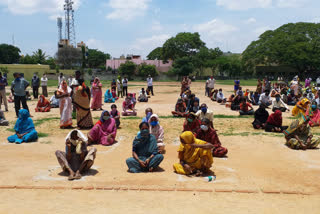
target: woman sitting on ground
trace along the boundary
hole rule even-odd
[[[138,101],[141,102],[148,102],[148,97],[145,90],[143,89],[145,88],[142,88],[139,94]]]
[[[297,102],[293,109],[292,110],[292,116],[298,116],[300,114],[304,116],[305,116],[305,114],[310,103],[310,102],[307,98],[303,98],[301,101]]]
[[[124,102],[123,103],[122,107],[123,107],[122,117],[123,116],[136,116],[137,114],[134,108],[134,104],[132,102],[130,97],[126,97]]]
[[[213,101],[217,101],[218,90],[217,89],[213,89],[211,95],[212,93],[211,100]]]
[[[83,173],[89,170],[93,165],[97,150],[96,148],[92,148],[88,151],[86,142],[88,141],[81,131],[77,130],[73,130],[67,135],[66,140],[66,151],[64,152],[60,151],[56,151],[56,156],[59,163],[63,171],[69,173],[68,179],[71,180],[77,179],[81,179]]]
[[[9,126],[9,121],[7,120],[6,119],[2,110],[0,110],[0,126]]]
[[[105,95],[104,102],[107,103],[114,103],[116,99],[114,98],[110,90],[111,89],[107,89],[107,92],[106,90],[104,97]]]
[[[189,113],[183,125],[183,132],[190,131],[195,134],[200,127],[201,124],[197,117],[195,113],[191,112],[193,113]]]
[[[283,122],[282,116],[282,112],[280,110],[276,110],[275,113],[271,114],[268,118],[267,123],[266,121],[265,131],[268,132],[282,132],[289,127],[285,126],[282,126],[282,120]]]
[[[30,117],[28,110],[24,109],[20,109],[19,112],[19,117],[14,127],[16,134],[12,135],[13,136],[8,137],[8,142],[11,143],[15,143],[20,144],[23,142],[33,142],[37,140],[38,138],[38,134],[34,126],[33,121]]]
[[[160,164],[164,158],[162,154],[159,154],[158,149],[156,137],[151,134],[150,133],[149,128],[149,124],[144,122],[143,122],[139,125],[140,131],[133,141],[132,154],[133,157],[126,159],[126,163],[129,169],[129,172],[133,173],[146,172],[151,172],[155,170]]]
[[[240,115],[253,115],[254,113],[254,112],[253,108],[249,102],[247,102],[246,98],[243,98],[241,103],[240,104],[240,112],[239,110]]]
[[[260,104],[259,108],[255,111],[254,116],[254,121],[252,122],[253,128],[258,129],[262,128],[263,129],[264,129],[269,116],[269,115],[268,111],[266,111],[267,106],[264,105],[266,104]]]
[[[180,97],[177,101],[177,102],[175,106],[175,111],[172,111],[172,115],[175,117],[185,117],[186,105]]]
[[[195,136],[199,139],[207,142],[213,145],[212,153],[213,157],[224,157],[228,152],[229,151],[225,148],[221,146],[221,143],[218,136],[216,132],[213,128],[210,127],[210,120],[206,118],[203,118],[201,121],[201,125],[197,132]]]
[[[310,126],[308,125],[309,121],[309,117],[308,116],[304,116],[302,115],[299,119],[292,122],[288,129],[284,131],[284,132],[286,139],[286,145],[291,148],[294,149],[302,149],[304,150],[309,149],[313,149],[317,148],[318,144],[320,143],[320,139],[318,138],[313,137]]]
[[[40,95],[40,98],[35,109],[35,112],[50,112],[51,106],[50,107],[50,102],[46,99],[44,95]]]
[[[88,134],[88,144],[99,144],[107,146],[114,144],[116,136],[117,131],[115,119],[111,118],[109,111],[103,111],[101,115],[100,119],[91,130]]]
[[[234,95],[236,96],[232,98],[231,109],[232,110],[237,111],[235,110],[240,110],[240,104],[242,99],[242,95],[236,94],[238,95]]]
[[[164,131],[163,127],[159,124],[159,118],[157,114],[153,114],[150,118],[148,122],[150,126],[150,134],[154,135],[156,138],[157,142],[158,150],[160,154],[163,154],[165,150],[164,137]]]
[[[115,119],[117,129],[119,128],[120,124],[120,114],[118,110],[117,111],[117,106],[114,104],[112,104],[111,107],[110,115],[111,115],[113,119]]]
[[[306,114],[306,116],[309,116],[310,118],[309,125],[312,127],[316,126],[320,126],[320,111],[317,107],[317,103],[314,101],[313,101],[311,106],[308,107]]]
[[[258,92],[254,92],[254,93],[251,100],[252,100],[252,104],[255,105],[259,105],[260,94],[259,96]]]
[[[209,172],[213,162],[212,152],[211,151],[214,146],[211,144],[201,140],[197,139],[192,132],[188,131],[181,134],[180,137],[181,144],[178,150],[179,154],[179,158],[180,162],[173,165],[174,171],[179,174],[188,175],[196,173],[196,176],[200,176],[203,173],[207,173]]]

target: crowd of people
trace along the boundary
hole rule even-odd
[[[112,81],[104,96],[104,103],[115,103],[120,96],[125,98],[122,104],[122,112],[119,111],[116,104],[111,104],[111,111],[103,110],[102,98],[102,84],[97,76],[92,78],[90,87],[86,85],[80,71],[76,71],[74,79],[71,75],[67,80],[61,72],[58,78],[58,87],[49,102],[47,88],[48,79],[45,74],[40,80],[35,74],[32,79],[32,86],[34,99],[39,99],[34,112],[49,112],[51,108],[60,108],[60,129],[73,129],[72,117],[74,112],[77,122],[77,129],[72,130],[66,137],[66,151],[56,151],[56,157],[63,170],[69,173],[69,180],[80,179],[83,173],[93,165],[97,150],[88,146],[95,144],[110,146],[117,142],[117,131],[120,127],[120,116],[136,116],[137,112],[135,108],[137,102],[147,102],[154,95],[153,80],[150,74],[147,79],[147,89],[142,88],[137,99],[135,93],[128,93],[128,79],[119,77]],[[311,127],[320,125],[319,97],[320,93],[315,86],[310,87],[311,82],[308,78],[303,88],[297,76],[288,84],[280,80],[272,85],[268,79],[259,80],[255,92],[248,90],[243,91],[239,80],[234,80],[234,92],[227,100],[221,88],[217,90],[215,86],[216,82],[212,76],[206,82],[205,93],[210,99],[234,111],[238,111],[240,116],[245,115],[255,115],[252,124],[255,129],[263,129],[267,132],[280,132],[285,134],[286,145],[293,149],[309,149],[316,148],[320,141],[311,134]],[[187,77],[183,77],[181,84],[181,89],[172,116],[184,118],[183,128],[180,137],[180,145],[178,151],[179,162],[173,165],[174,171],[179,174],[200,176],[209,172],[213,162],[213,157],[226,157],[228,149],[223,147],[214,124],[214,113],[204,101],[200,105],[200,100],[191,90],[192,81]],[[132,156],[126,160],[128,171],[133,173],[144,172],[151,172],[157,169],[163,160],[166,150],[164,138],[165,130],[160,124],[160,117],[150,108],[146,108],[144,117],[139,126],[139,131],[133,141],[132,150]],[[38,140],[38,134],[33,123],[27,103],[27,88],[30,84],[20,73],[14,73],[14,78],[11,87],[17,119],[14,129],[16,133],[8,138],[8,142],[13,143],[32,142]],[[297,116],[296,120],[288,126],[283,126],[282,112],[290,111],[288,105],[294,105],[291,116]],[[6,99],[2,95],[8,82],[0,74],[0,88],[1,100]],[[91,112],[101,110],[101,115],[98,121],[94,124]],[[0,125],[5,126],[10,125],[0,109]],[[82,133],[80,129],[89,129],[87,136]],[[42,93],[39,97],[38,90],[41,83]],[[273,113],[269,115],[268,108],[271,107]],[[253,106],[260,105],[255,112]],[[8,110],[5,100],[4,107]]]

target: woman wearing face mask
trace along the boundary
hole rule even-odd
[[[317,103],[314,101],[313,100],[311,107],[309,106],[307,111],[306,114],[306,115],[310,117],[309,125],[312,127],[316,126],[320,126],[320,112],[318,108],[317,107]]]
[[[289,110],[288,106],[284,103],[280,96],[280,94],[276,94],[275,96],[275,100],[273,100],[272,104],[273,108],[272,106],[272,111],[275,112],[277,110],[281,110],[279,111],[284,112],[288,110],[289,112]]]
[[[218,136],[216,132],[213,128],[210,127],[210,120],[206,118],[205,118],[201,120],[201,125],[196,134],[196,138],[207,142],[213,145],[212,153],[213,157],[224,157],[228,152],[229,151],[225,148],[221,146],[221,143]]]
[[[64,171],[69,173],[69,177],[68,180],[81,179],[82,175],[81,174],[90,169],[94,162],[96,156],[97,148],[92,148],[88,151],[86,142],[87,140],[83,133],[78,130],[73,130],[67,135],[66,140],[66,151],[64,152],[58,150],[55,154],[60,165],[63,170]]]
[[[153,113],[153,110],[151,108],[147,108],[145,111],[146,117],[145,116],[142,120],[142,122],[144,122],[148,123],[148,122],[150,118]]]
[[[46,99],[44,95],[41,95],[39,100],[35,109],[35,112],[50,112],[51,106],[50,107],[50,102]]]
[[[156,137],[158,149],[160,154],[163,154],[165,150],[165,145],[163,141],[164,141],[164,131],[163,127],[159,124],[159,118],[157,114],[153,114],[150,118],[148,122],[150,126],[150,134],[154,135]]]
[[[164,158],[162,154],[159,154],[158,150],[157,141],[154,135],[150,134],[149,129],[149,124],[144,122],[143,122],[139,125],[140,131],[133,141],[132,154],[133,157],[126,159],[126,163],[129,169],[129,172],[133,173],[146,172],[151,172],[155,170],[160,164]]]
[[[111,118],[109,111],[103,111],[101,115],[100,119],[91,130],[88,134],[88,144],[92,144],[94,143],[103,145],[108,146],[114,144],[116,136],[117,131],[115,119]]]
[[[213,122],[214,118],[213,113],[212,111],[208,109],[207,105],[204,102],[202,105],[201,103],[200,109],[196,114],[196,115],[200,121],[205,118],[207,118],[210,122],[210,127],[214,128],[213,127]]]
[[[189,113],[183,125],[183,132],[187,131],[191,131],[192,133],[196,133],[196,132],[200,127],[200,122],[198,118],[197,120],[197,116],[192,112],[190,113]]]
[[[318,138],[313,137],[312,132],[311,134],[311,129],[308,123],[310,118],[308,116],[304,116],[302,115],[299,120],[294,120],[296,121],[292,122],[288,129],[284,131],[285,136],[286,140],[286,145],[289,147],[293,149],[302,149],[304,150],[309,149],[313,149],[317,148],[318,144],[320,143],[320,139]]]

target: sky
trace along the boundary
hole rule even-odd
[[[199,32],[201,38],[209,48],[219,47],[222,51],[227,52],[242,53],[252,41],[257,40],[260,34],[267,30],[273,30],[286,23],[305,22],[320,22],[320,16],[319,12],[320,0],[74,0],[76,41],[86,43],[89,48],[98,49],[111,54],[112,57],[118,57],[123,54],[136,54],[141,55],[145,58],[154,48],[159,47],[169,38],[180,32]],[[31,54],[39,48],[45,51],[47,55],[54,56],[57,50],[58,32],[56,17],[60,16],[64,17],[63,5],[65,0],[0,0],[0,43],[14,44],[21,49],[22,54]]]

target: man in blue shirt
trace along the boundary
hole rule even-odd
[[[7,80],[4,76],[3,78],[1,71],[0,74],[0,108],[1,110],[2,100],[3,102],[5,107],[5,111],[8,111],[8,106],[7,102],[6,93],[5,87],[8,85]]]
[[[21,74],[19,73],[14,73],[13,75],[15,79],[12,81],[11,88],[12,93],[14,96],[14,100],[16,115],[18,118],[18,114],[21,107],[21,103],[22,103],[22,107],[30,112],[26,101],[26,89],[29,85],[29,82],[23,78],[21,78]]]

